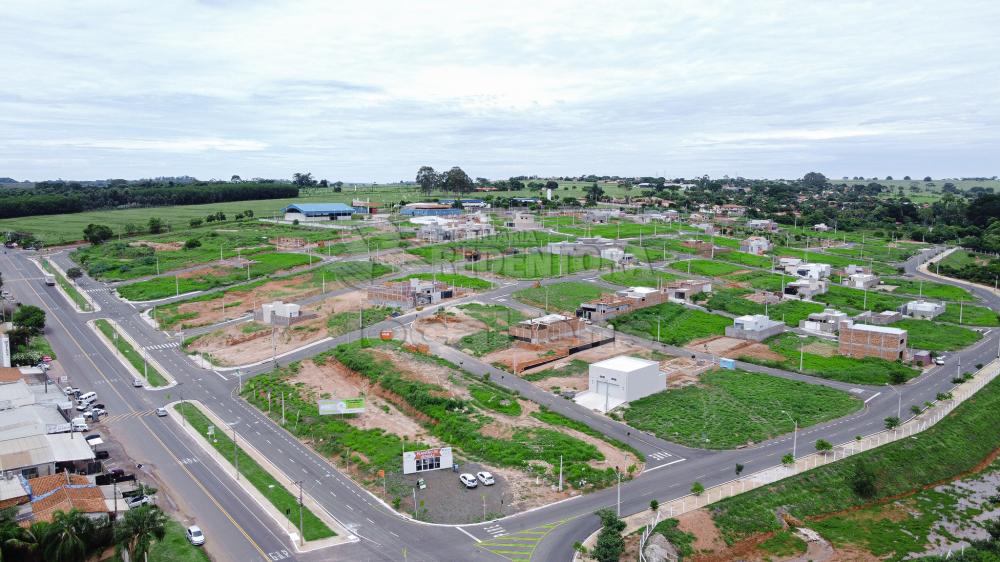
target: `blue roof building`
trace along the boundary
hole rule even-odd
[[[354,208],[348,205],[341,203],[301,203],[287,206],[283,210],[285,220],[313,221],[330,220],[349,220],[355,212]]]

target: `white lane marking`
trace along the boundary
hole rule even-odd
[[[478,543],[481,543],[482,541],[470,533],[466,531],[461,527],[454,527],[458,530],[462,532],[474,540]]]

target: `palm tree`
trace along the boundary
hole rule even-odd
[[[12,537],[5,540],[4,545],[12,550],[26,553],[29,560],[37,560],[39,551],[42,545],[46,542],[46,538],[50,531],[51,525],[47,522],[41,521],[33,524],[25,528],[20,528]]]
[[[49,529],[45,534],[42,543],[42,549],[45,561],[58,562],[80,562],[86,559],[87,553],[87,540],[93,528],[93,522],[84,514],[78,510],[73,509],[68,512],[56,511]]]
[[[123,549],[127,550],[131,560],[141,560],[151,547],[153,540],[161,540],[165,537],[167,519],[166,515],[156,506],[145,505],[135,509],[129,510],[115,528],[115,536],[116,554],[120,556]]]

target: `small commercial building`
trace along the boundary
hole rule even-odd
[[[770,241],[765,238],[758,236],[752,236],[742,240],[739,251],[759,256],[766,254],[772,247]]]
[[[383,212],[381,209],[383,204],[379,202],[364,201],[355,199],[352,203],[352,205],[355,214],[364,215],[374,215]]]
[[[902,360],[906,359],[907,331],[902,329],[886,326],[879,326],[853,323],[848,320],[840,324],[838,354],[854,358],[875,357],[891,361]]]
[[[270,324],[285,326],[291,325],[301,316],[301,309],[300,305],[292,303],[285,303],[282,301],[274,301],[274,302],[262,304],[260,310],[255,312],[255,321]]]
[[[588,390],[577,395],[574,399],[577,403],[589,409],[606,412],[625,403],[666,390],[666,374],[660,371],[658,362],[630,356],[619,356],[589,365]]]
[[[843,285],[850,288],[866,290],[876,288],[879,283],[879,279],[877,275],[865,273],[855,273],[843,278]]]
[[[399,212],[405,216],[451,216],[460,215],[464,212],[462,208],[456,208],[449,205],[438,203],[412,203],[403,207]]]
[[[745,339],[755,341],[762,341],[784,332],[786,326],[783,322],[772,320],[768,316],[761,314],[754,315],[746,315],[735,318],[733,325],[725,327],[725,335],[732,338]]]
[[[945,310],[945,304],[922,300],[908,301],[903,307],[902,313],[917,319],[932,319],[942,314]]]
[[[349,220],[355,213],[355,208],[342,203],[298,203],[289,205],[282,210],[285,221],[313,222],[337,220]]]

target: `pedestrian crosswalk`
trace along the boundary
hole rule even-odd
[[[660,461],[665,460],[673,456],[672,454],[666,451],[658,451],[658,452],[647,455],[650,459]]]
[[[559,526],[570,519],[560,521],[512,533],[507,533],[498,525],[494,524],[484,528],[484,531],[492,534],[491,529],[500,531],[490,539],[481,542],[478,546],[496,555],[512,562],[530,562],[537,547],[547,535]]]
[[[159,344],[144,347],[144,350],[158,350],[174,348],[179,346],[179,342],[167,342],[169,343]]]
[[[100,419],[100,423],[116,423],[140,417],[153,415],[156,412],[151,410],[149,411],[139,411],[122,414],[109,415]]]
[[[485,531],[495,538],[496,537],[502,536],[506,533],[503,527],[495,524],[490,526],[484,527],[484,531]]]
[[[110,292],[111,290],[110,288],[102,287],[98,287],[94,288],[90,288],[82,289],[84,292],[89,293],[93,293]]]

